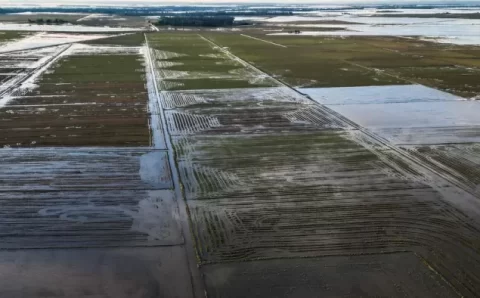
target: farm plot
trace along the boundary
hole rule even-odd
[[[429,128],[448,127],[480,126],[480,121],[477,116],[480,109],[480,103],[473,101],[447,101],[445,102],[426,102],[406,103],[372,104],[330,105],[330,107],[337,112],[358,123],[373,130],[378,130],[396,128],[407,128],[405,129],[431,127]],[[436,143],[443,143],[439,139]],[[400,143],[398,139],[393,142]],[[441,133],[437,136],[441,139]]]
[[[102,39],[98,39],[84,42],[84,44],[97,45],[109,45],[122,46],[131,47],[142,46],[145,42],[145,37],[143,33],[135,33],[131,34],[128,34],[114,35],[111,37]]]
[[[216,268],[231,268],[236,271],[246,266],[243,262],[261,259],[285,259],[309,257],[329,257],[343,255],[373,255],[372,260],[382,259],[382,254],[394,254],[408,252],[422,265],[415,269],[415,274],[424,274],[425,270],[435,270],[461,293],[468,295],[477,291],[477,282],[480,278],[474,264],[479,264],[478,247],[475,241],[480,231],[471,219],[447,203],[446,197],[451,195],[452,187],[433,188],[424,182],[426,177],[405,165],[402,169],[386,160],[382,155],[356,142],[355,129],[348,123],[334,116],[321,105],[317,105],[287,88],[272,88],[215,90],[161,91],[162,105],[166,109],[167,127],[172,137],[183,190],[187,203],[198,256],[206,277],[208,290],[214,297],[219,293],[229,293],[227,288],[208,279]],[[234,274],[225,277],[225,284],[235,285],[243,280]],[[407,278],[407,272],[395,271],[395,279]],[[258,270],[271,267],[274,261],[265,261],[265,266],[260,266]],[[276,275],[272,282],[281,285],[281,276]],[[390,150],[383,148],[384,156],[388,155]]]
[[[313,105],[305,99],[297,95],[291,96],[293,92],[287,88],[280,87],[265,89],[228,89],[223,92],[219,90],[190,92],[165,92],[161,95],[168,104],[177,103],[188,105],[181,108],[177,108],[166,112],[170,135],[187,135],[192,133],[204,131],[210,134],[222,133],[273,132],[285,132],[305,129],[336,128],[346,127],[318,106]]]
[[[12,53],[0,54],[0,70],[1,74],[0,95],[0,108],[4,106],[7,102],[11,100],[12,95],[24,92],[31,84],[32,78],[36,77],[44,71],[47,66],[66,50],[66,47],[59,46],[57,47],[50,47],[37,50],[23,51],[19,51]]]
[[[163,90],[215,89],[231,88],[264,87],[274,86],[278,85],[275,81],[252,68],[247,66],[241,61],[231,57],[220,48],[199,34],[191,33],[165,33],[153,33],[147,35],[154,59],[156,69],[158,75],[159,87]]]
[[[2,206],[1,219],[12,224],[1,226],[2,242],[0,249],[79,247],[115,247],[173,245],[183,242],[178,222],[177,209],[173,193],[170,189],[172,185],[166,153],[147,149],[106,149],[78,148],[64,149],[53,148],[49,149],[19,149],[1,150],[2,169],[0,173],[0,178],[3,182],[0,188]]]
[[[150,146],[149,116],[148,111],[148,96],[145,84],[143,57],[140,53],[140,48],[98,47],[93,46],[73,45],[66,51],[58,62],[34,82],[27,91],[23,90],[15,95],[4,109],[0,110],[2,135],[1,146],[13,147],[56,146]]]
[[[206,274],[207,287],[216,289],[210,293],[208,297],[281,297],[287,293],[291,297],[360,297],[368,292],[384,297],[414,296],[418,295],[424,297],[454,297],[458,294],[438,276],[433,275],[417,256],[407,253],[390,255],[370,256],[335,257],[316,259],[293,259],[220,264],[208,266]],[[416,274],[411,274],[412,270]],[[229,278],[225,278],[226,274]]]
[[[311,87],[332,87],[369,86],[417,83],[449,92],[467,98],[474,98],[480,94],[480,90],[477,83],[480,78],[478,59],[480,55],[480,47],[441,44],[419,40],[394,37],[341,37],[271,36],[254,33],[250,35],[258,39],[247,38],[239,34],[210,33],[206,35],[221,46],[228,47],[234,54],[294,86]]]
[[[480,197],[480,143],[469,143],[465,144],[448,144],[426,145],[403,145],[402,148],[407,151],[410,152],[424,162],[428,164],[438,172],[449,177],[479,197]],[[479,129],[476,129],[477,137]]]
[[[407,85],[405,86],[359,87],[351,88],[304,88],[299,91],[308,94],[316,101],[324,104],[333,110],[381,136],[391,143],[399,146],[432,169],[474,195],[478,196],[477,166],[480,155],[477,146],[480,141],[480,123],[477,116],[480,109],[480,103],[476,101],[467,101],[451,94],[417,85]]]
[[[406,84],[404,80],[386,75],[373,69],[369,69],[347,62],[341,55],[343,51],[353,52],[352,46],[344,40],[334,41],[330,40],[320,43],[311,38],[310,40],[284,39],[268,37],[258,34],[252,34],[253,37],[276,43],[285,46],[280,47],[258,40],[241,36],[237,34],[215,33],[210,33],[205,35],[221,46],[229,48],[232,53],[294,86],[313,87],[367,86],[374,85]]]
[[[327,106],[334,111],[377,133],[395,144],[431,144],[476,142],[480,140],[478,137],[480,124],[477,115],[480,110],[480,104],[475,101],[468,101],[458,96],[419,85],[406,85],[404,86],[396,86],[333,88],[299,88],[300,92],[307,94],[314,100]]]
[[[313,100],[321,104],[328,105],[365,104],[409,103],[424,102],[455,101],[464,100],[464,98],[421,85],[390,85],[385,86],[348,87],[330,88],[297,88],[298,91],[309,96]]]
[[[27,34],[23,32],[7,31],[0,31],[0,45],[4,45],[4,43],[8,42],[13,40],[20,39],[26,36]]]

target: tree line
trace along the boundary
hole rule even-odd
[[[68,21],[61,19],[56,18],[54,19],[48,19],[38,18],[38,19],[31,20],[33,19],[28,19],[28,22],[31,24],[48,24],[46,25],[54,24],[56,25],[68,23]]]
[[[158,20],[157,25],[163,26],[167,25],[168,26],[179,26],[202,27],[226,27],[233,26],[234,22],[234,17],[226,16],[196,16],[185,15],[181,16],[173,16],[163,17]]]

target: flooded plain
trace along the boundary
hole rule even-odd
[[[463,18],[451,18],[435,17],[434,13],[439,14],[452,13],[452,10],[442,12],[428,9],[417,11],[406,10],[395,12],[390,11],[384,12],[377,10],[352,9],[335,13],[315,15],[313,12],[309,14],[268,18],[259,21],[271,25],[288,24],[289,26],[296,27],[300,30],[306,27],[312,28],[319,27],[317,31],[313,30],[302,31],[297,35],[310,36],[393,36],[418,37],[433,40],[437,42],[465,45],[480,45],[480,39],[478,32],[480,29],[480,20],[476,19]],[[402,14],[423,14],[432,14],[432,17],[414,17],[402,16]],[[271,35],[292,35],[288,32],[272,32]],[[335,28],[340,29],[331,31],[327,30],[321,30],[326,28]],[[474,14],[475,11],[468,10],[464,13]],[[393,16],[381,17],[389,14]]]
[[[1,225],[2,243],[0,247],[0,297],[193,297],[189,259],[185,257],[185,238],[169,158],[161,126],[152,124],[161,117],[154,108],[158,101],[146,74],[146,53],[142,42],[130,47],[118,43],[118,38],[105,45],[90,45],[78,43],[109,37],[105,35],[33,34],[10,42],[3,49],[13,52],[0,54],[2,73],[6,74],[1,86],[0,157],[2,164],[0,179],[1,221],[8,224]],[[135,43],[136,36],[122,36],[129,43]]]
[[[480,158],[480,103],[471,99],[477,89],[432,88],[397,73],[419,67],[448,67],[467,71],[464,63],[475,64],[476,48],[453,47],[446,49],[429,42],[382,38],[300,39],[208,31],[168,31],[142,34],[87,34],[75,36],[49,33],[29,35],[7,41],[6,48],[15,52],[0,54],[0,133],[0,171],[1,231],[0,258],[0,297],[261,297],[288,295],[295,297],[342,296],[370,296],[475,297],[480,290],[480,221]],[[82,16],[84,21],[111,19],[100,14]],[[298,61],[313,65],[291,66],[292,53],[298,53]],[[434,58],[417,59],[419,48]],[[438,52],[453,60],[440,60]],[[64,37],[66,44],[56,43]]]
[[[478,261],[476,245],[472,242],[478,233],[478,223],[470,215],[478,213],[479,203],[475,193],[446,171],[440,172],[409,150],[394,146],[373,128],[381,127],[436,127],[440,121],[446,126],[477,125],[475,103],[447,93],[418,85],[346,88],[302,89],[298,92],[272,77],[278,86],[267,88],[238,88],[194,89],[185,85],[174,91],[160,92],[182,186],[188,209],[200,270],[204,275],[208,295],[212,297],[236,297],[271,292],[273,288],[284,294],[287,285],[293,296],[315,297],[320,293],[333,296],[374,292],[393,296],[392,286],[366,283],[356,279],[344,283],[330,279],[328,286],[317,288],[310,286],[322,280],[310,266],[312,261],[302,262],[302,258],[318,258],[318,268],[329,268],[328,263],[348,254],[347,265],[333,268],[343,276],[371,274],[373,268],[353,265],[366,262],[382,269],[377,278],[392,276],[397,280],[405,280],[405,285],[398,289],[401,293],[423,292],[433,296],[432,288],[447,287],[440,292],[448,297],[457,290],[468,296],[476,290],[474,280],[478,279],[474,264]],[[156,49],[170,52],[170,57],[161,56],[158,68],[173,67],[178,63],[200,61],[204,58],[178,46],[187,41],[199,43],[197,34],[152,36],[150,44]],[[392,107],[390,114],[384,117],[368,110],[383,105]],[[216,38],[212,43],[211,53],[215,53],[222,44]],[[245,63],[246,72],[263,72],[251,64]],[[411,270],[423,283],[408,281]],[[464,265],[461,276],[454,268],[460,263]],[[222,51],[229,57],[236,57],[224,46]],[[345,113],[351,105],[359,112]],[[461,108],[451,109],[456,104],[467,104]],[[248,291],[253,281],[255,293]],[[354,275],[352,266],[360,270]]]

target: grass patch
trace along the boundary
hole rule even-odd
[[[4,31],[0,32],[0,42],[6,42],[11,40],[23,38],[31,34],[31,33],[24,32],[10,31]]]
[[[98,56],[92,55],[82,56],[70,56],[59,63],[53,68],[51,73],[43,75],[42,83],[75,83],[98,82],[143,82],[143,69],[140,64],[138,56],[132,55],[104,55]]]
[[[237,34],[227,33],[207,33],[208,37],[223,46],[228,47],[231,52],[255,65],[264,71],[273,75],[294,86],[315,87],[336,87],[405,84],[412,81],[443,90],[462,96],[471,97],[479,94],[480,88],[477,83],[480,79],[480,47],[472,46],[461,46],[435,43],[416,39],[410,39],[395,37],[344,37],[282,36],[273,36],[256,33],[250,35],[286,46],[286,49],[257,40],[242,38]]]
[[[403,68],[394,70],[401,76],[409,78],[425,85],[435,87],[439,89],[465,97],[473,97],[480,94],[480,86],[478,83],[480,80],[480,69],[460,67],[456,66],[454,67],[421,67]]]
[[[272,85],[268,83],[263,83],[253,84],[245,80],[219,79],[188,79],[184,80],[166,80],[169,82],[176,83],[180,83],[180,85],[166,89],[169,90],[185,90],[208,89],[218,89],[241,88],[264,87],[269,87]]]
[[[133,46],[142,46],[145,42],[144,34],[142,33],[134,33],[136,34],[131,34],[113,37],[106,38],[95,40],[85,42],[83,43],[94,45],[112,45]]]
[[[211,89],[238,88],[259,87],[267,87],[276,85],[275,81],[258,76],[262,75],[252,68],[244,66],[237,61],[232,59],[219,48],[195,33],[176,32],[172,33],[151,33],[147,35],[149,41],[149,45],[156,50],[157,66],[165,73],[178,71],[187,72],[188,79],[182,78],[174,78],[170,79],[166,74],[161,86],[163,90]]]
[[[253,64],[264,71],[273,75],[294,86],[325,87],[356,86],[400,84],[405,82],[385,75],[375,71],[352,65],[344,61],[354,56],[354,52],[358,53],[359,49],[346,41],[333,39],[322,42],[310,37],[292,37],[272,38],[264,36],[254,36],[287,46],[283,48],[260,41],[251,39],[241,38],[235,34],[224,34],[216,33],[207,35],[220,45],[228,47],[232,53]]]

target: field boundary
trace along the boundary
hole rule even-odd
[[[252,39],[260,41],[271,44],[277,46],[285,48],[289,48],[287,46],[273,42],[266,40],[255,37],[249,35],[243,34],[239,34],[242,36]]]
[[[156,78],[155,66],[152,60],[152,54],[146,33],[144,33],[146,49],[147,67],[149,68],[153,81],[154,93],[158,103],[159,112],[162,124],[162,128],[166,145],[168,159],[172,176],[172,181],[180,216],[180,221],[182,229],[182,235],[184,239],[184,245],[186,261],[188,265],[190,273],[190,278],[192,293],[194,297],[206,297],[206,293],[205,286],[196,262],[196,254],[195,249],[194,236],[190,228],[188,211],[188,207],[183,196],[177,166],[174,155],[175,154],[167,124],[164,108],[160,99],[161,95]]]
[[[383,70],[379,71],[373,68],[368,67],[351,61],[340,59],[338,60],[349,64],[355,66],[371,71],[375,72],[379,72],[382,74],[398,79],[403,81],[408,82],[414,85],[422,85],[417,82],[407,79],[401,77]]]

